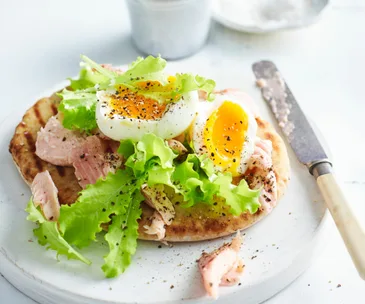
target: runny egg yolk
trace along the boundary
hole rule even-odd
[[[163,103],[159,103],[158,101],[151,98],[148,98],[141,94],[128,88],[122,86],[118,86],[116,93],[111,96],[110,106],[112,109],[110,113],[110,118],[115,114],[125,117],[147,120],[153,120],[161,118],[165,112],[167,104]]]
[[[204,142],[210,157],[216,166],[220,167],[225,171],[230,171],[234,177],[238,175],[237,169],[240,163],[241,153],[244,148],[245,138],[246,132],[248,128],[248,116],[241,106],[235,103],[228,101],[224,101],[221,106],[210,115],[205,124],[203,138],[204,138]]]
[[[112,109],[110,114],[111,118],[114,114],[118,114],[124,117],[148,120],[155,120],[160,118],[165,114],[167,103],[162,103],[154,99],[143,96],[143,92],[155,93],[164,94],[172,91],[175,80],[175,76],[169,76],[167,84],[163,86],[159,81],[141,81],[136,84],[136,90],[132,90],[124,86],[118,86],[116,93],[112,95],[110,105]],[[172,98],[167,94],[170,98],[167,98],[167,101],[176,101],[181,97],[177,94]]]

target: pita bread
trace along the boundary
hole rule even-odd
[[[26,183],[30,185],[37,173],[48,170],[59,192],[59,200],[61,204],[72,204],[76,199],[81,188],[78,183],[72,167],[61,167],[50,164],[40,159],[35,153],[35,144],[37,133],[46,123],[51,116],[55,115],[61,98],[54,94],[47,98],[42,98],[27,111],[16,128],[15,133],[10,143],[9,150],[18,169]],[[268,214],[260,210],[254,214],[245,213],[238,216],[229,215],[228,209],[223,203],[218,201],[216,206],[200,204],[190,208],[184,208],[182,198],[167,190],[167,194],[175,206],[176,216],[172,224],[166,227],[166,236],[164,240],[176,242],[195,241],[212,239],[230,234],[240,229],[244,229],[252,225]],[[283,194],[289,179],[289,161],[285,145],[281,138],[270,124],[260,118],[257,118],[258,130],[258,136],[263,139],[268,139],[272,141],[273,149],[273,167],[277,181],[278,201]],[[143,226],[150,224],[150,218],[154,211],[147,204],[142,204],[143,213],[139,223],[139,239],[156,240],[156,236],[145,234]]]

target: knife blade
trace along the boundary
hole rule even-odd
[[[349,253],[361,277],[365,280],[365,232],[352,211],[336,180],[332,171],[332,165],[327,156],[321,144],[300,107],[280,73],[274,64],[269,61],[261,61],[253,64],[252,68],[257,80],[258,87],[261,87],[262,96],[270,106],[281,128],[298,159],[309,168],[309,172],[314,175],[323,197],[341,235]]]
[[[307,119],[286,83],[275,65],[270,61],[261,61],[253,64],[252,68],[257,80],[258,85],[261,87],[262,96],[269,105],[278,122],[279,126],[285,134],[299,161],[308,166],[311,173],[314,165],[323,162],[330,163],[326,153]]]

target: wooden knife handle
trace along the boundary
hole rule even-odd
[[[350,255],[362,279],[365,279],[365,232],[356,218],[344,196],[332,172],[324,173],[322,169],[322,175],[314,174],[317,178],[317,183],[327,205]],[[317,166],[323,165],[321,164]]]

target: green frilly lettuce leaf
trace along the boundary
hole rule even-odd
[[[184,207],[190,207],[198,203],[213,203],[214,195],[218,192],[219,186],[209,180],[210,176],[206,173],[202,167],[202,163],[200,158],[204,159],[204,163],[207,167],[207,160],[206,156],[200,157],[194,154],[189,154],[184,162],[177,165],[172,177],[174,184],[178,190],[178,192],[182,194],[184,198],[185,203]],[[210,170],[206,170],[210,173],[212,173]]]
[[[79,260],[89,265],[91,263],[88,259],[84,257],[71,246],[61,235],[59,231],[57,226],[57,222],[47,221],[42,214],[34,205],[34,204],[31,198],[25,210],[25,211],[29,213],[27,220],[37,223],[39,227],[33,230],[34,234],[38,239],[39,244],[46,247],[47,249],[51,249],[56,251],[58,255],[65,255],[68,259],[72,259]]]
[[[122,141],[118,150],[118,152],[127,159],[125,163],[126,166],[132,169],[134,174],[137,178],[145,174],[158,168],[165,169],[173,169],[173,161],[177,156],[165,142],[164,140],[151,133],[146,133],[139,142],[134,143],[130,140]]]
[[[97,126],[95,115],[97,99],[95,93],[91,93],[87,91],[70,91],[65,89],[58,95],[62,97],[62,101],[58,109],[63,115],[63,119],[62,123],[65,128],[70,129],[79,130],[88,132],[96,128]]]
[[[127,71],[122,74],[115,77],[114,84],[117,85],[125,85],[132,88],[139,82],[144,81],[157,81],[164,85],[167,83],[167,78],[163,71],[165,68],[167,63],[163,58],[159,57],[148,56],[144,59],[140,57],[130,65]]]
[[[70,206],[61,206],[61,213],[59,221],[60,229],[67,241],[79,247],[84,247],[89,245],[91,241],[95,241],[97,232],[98,233],[102,230],[101,225],[109,223],[108,231],[105,235],[105,239],[109,245],[109,252],[105,257],[105,263],[102,267],[106,277],[114,277],[122,273],[130,264],[132,255],[135,253],[137,245],[138,229],[137,219],[139,219],[141,213],[140,204],[143,198],[140,189],[144,179],[137,180],[134,176],[132,171],[128,168],[125,170],[118,170],[115,174],[109,173],[105,179],[100,179],[94,184],[81,191],[80,196],[76,202]]]
[[[252,214],[256,213],[259,207],[260,207],[259,198],[262,189],[253,190],[248,187],[247,183],[243,178],[237,186],[232,185],[232,178],[231,174],[226,174],[219,174],[215,180],[214,179],[214,183],[220,187],[216,196],[223,197],[225,200],[226,204],[230,206],[230,213],[237,216],[244,212],[248,212]]]
[[[109,253],[104,257],[105,263],[102,267],[106,277],[115,277],[124,272],[131,262],[131,258],[136,252],[138,233],[138,223],[137,221],[141,215],[140,203],[144,198],[140,192],[140,190],[131,195],[131,200],[128,205],[126,205],[122,212],[116,215],[112,216],[112,222],[108,229],[108,233],[104,236],[109,245]]]
[[[60,215],[59,222],[60,230],[63,234],[64,238],[70,243],[80,247],[85,247],[89,245],[91,241],[96,240],[96,234],[102,230],[101,225],[110,222],[111,216],[121,214],[131,201],[131,196],[138,187],[137,182],[131,170],[117,170],[115,174],[110,173],[103,179],[99,179],[95,184],[89,185],[85,189],[80,192],[80,196],[74,204],[70,205],[62,205]]]

